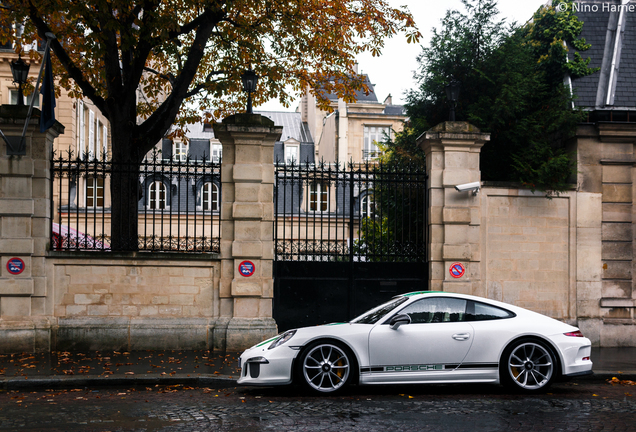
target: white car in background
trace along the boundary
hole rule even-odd
[[[425,291],[400,295],[348,322],[290,330],[244,351],[239,360],[241,369],[240,385],[282,385],[298,383],[315,392],[325,394],[336,392],[351,384],[501,383],[526,392],[541,391],[560,378],[592,374],[591,343],[576,327],[519,307],[470,295]]]

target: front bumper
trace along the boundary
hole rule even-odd
[[[237,383],[243,385],[284,385],[292,383],[292,369],[294,359],[298,351],[284,345],[270,350],[260,347],[256,347],[245,351],[239,358],[241,373]]]

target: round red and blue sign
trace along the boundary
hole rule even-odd
[[[244,261],[239,264],[239,272],[245,277],[249,277],[253,275],[255,271],[255,266],[253,262],[249,261]]]
[[[25,268],[25,264],[23,260],[19,258],[15,257],[8,260],[6,267],[9,273],[13,275],[18,275],[22,273],[23,272]]]
[[[465,271],[465,267],[460,263],[456,262],[451,265],[449,269],[450,275],[455,278],[460,278],[464,275]]]

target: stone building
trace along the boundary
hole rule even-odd
[[[315,97],[307,90],[302,97],[299,108],[303,122],[307,123],[309,130],[315,141],[315,153],[317,161],[323,160],[327,163],[372,162],[380,155],[380,151],[376,143],[384,141],[386,137],[392,137],[392,133],[401,131],[407,118],[401,105],[393,105],[391,95],[387,96],[383,102],[379,102],[369,76],[365,74],[365,84],[371,89],[368,94],[362,91],[356,91],[356,103],[348,103],[333,94],[327,94],[330,101],[331,113],[324,111],[317,106]]]
[[[636,291],[634,287],[636,216],[636,189],[634,185],[636,178],[636,4],[623,0],[606,1],[588,1],[580,3],[577,15],[584,23],[582,35],[592,47],[587,53],[591,59],[590,67],[601,68],[597,73],[575,80],[571,84],[577,97],[575,104],[587,113],[587,121],[578,127],[576,140],[572,144],[572,150],[576,152],[577,162],[576,182],[578,194],[578,206],[584,214],[577,227],[582,239],[577,265],[580,272],[577,281],[578,304],[577,313],[582,326],[603,345],[636,344]]]

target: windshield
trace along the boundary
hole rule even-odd
[[[408,298],[403,296],[399,296],[379,306],[368,311],[349,322],[351,323],[370,324],[375,324],[387,314],[400,305],[408,300]]]

